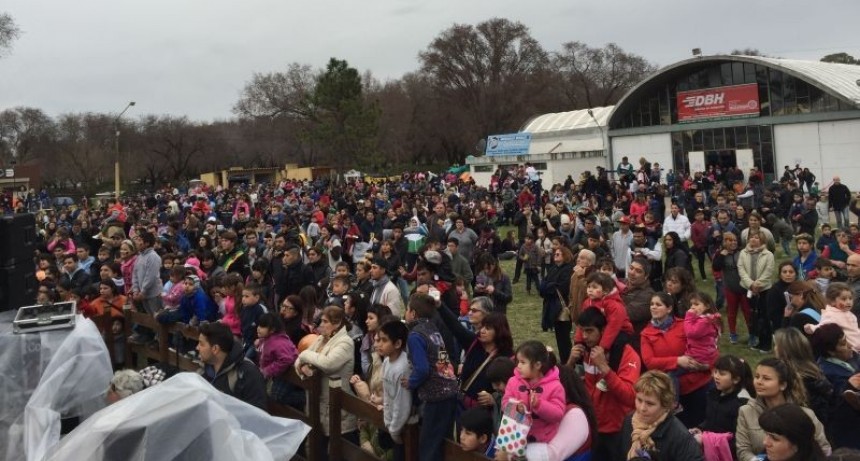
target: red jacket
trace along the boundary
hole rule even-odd
[[[634,385],[640,375],[640,359],[636,352],[630,345],[626,345],[617,371],[611,371],[605,375],[600,375],[588,360],[588,352],[585,356],[585,384],[594,406],[597,420],[599,433],[614,433],[620,431],[625,417],[634,410],[635,402],[635,394]],[[606,392],[597,388],[597,384],[602,378],[606,382]]]
[[[582,310],[593,308],[598,308],[604,314],[607,319],[607,325],[604,329],[599,346],[608,351],[620,332],[626,332],[631,338],[634,334],[634,329],[628,315],[624,304],[617,289],[601,299],[595,300],[590,298],[586,298],[582,305]],[[581,327],[577,327],[574,339],[574,344],[580,343],[584,342],[582,335]]]
[[[695,248],[700,249],[706,249],[707,245],[708,235],[711,227],[711,223],[706,221],[694,221],[691,225],[691,239]]]
[[[663,332],[650,323],[644,328],[640,335],[640,346],[643,363],[647,369],[668,372],[678,368],[677,361],[678,357],[685,355],[686,345],[686,337],[684,331],[684,323],[682,319],[676,318],[673,324],[667,331]],[[700,388],[708,383],[711,379],[711,370],[686,373],[679,378],[681,395],[685,395]]]

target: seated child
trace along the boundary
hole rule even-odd
[[[459,445],[462,450],[466,452],[474,452],[485,456],[492,459],[495,454],[495,433],[492,416],[485,408],[477,407],[464,411],[460,417]]]
[[[735,445],[732,437],[714,437],[713,434],[734,434],[736,430],[739,409],[755,396],[752,372],[749,365],[744,360],[733,355],[723,355],[715,362],[713,374],[715,386],[708,391],[705,419],[698,427],[690,430],[697,442],[702,445],[708,459],[707,453],[712,450],[722,452],[735,453]]]
[[[242,289],[241,302],[241,307],[238,313],[240,320],[243,345],[243,352],[246,357],[253,360],[257,354],[254,345],[257,338],[257,328],[260,317],[267,312],[267,308],[260,303],[262,292],[261,286],[252,283]]]
[[[824,250],[824,248],[828,247],[832,244],[836,243],[835,237],[832,233],[832,229],[829,223],[825,223],[821,225],[821,235],[816,243],[815,247],[819,252]]]
[[[350,280],[348,275],[335,275],[329,285],[329,296],[324,305],[326,306],[335,305],[344,308],[345,304],[345,297],[349,291],[350,287]]]

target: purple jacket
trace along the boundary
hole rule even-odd
[[[298,352],[295,346],[288,336],[284,333],[275,333],[259,342],[257,349],[259,360],[259,366],[264,378],[268,379],[276,377],[289,369],[293,365],[297,358]]]

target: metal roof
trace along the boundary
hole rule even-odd
[[[566,112],[542,114],[527,121],[520,131],[533,134],[554,132],[593,128],[596,126],[603,127],[607,125],[608,118],[615,106],[607,106],[605,107],[596,107],[591,109],[593,117],[588,113],[589,109],[584,109]]]
[[[829,89],[860,107],[860,66],[856,65],[828,63],[819,61],[810,61],[750,56],[742,56],[748,59],[760,62],[773,68],[781,69],[806,81],[815,84],[824,89]]]

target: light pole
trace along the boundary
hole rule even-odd
[[[119,140],[120,136],[119,121],[122,116],[128,109],[136,104],[134,101],[130,101],[127,105],[114,119],[115,133],[115,166],[114,170],[115,176],[115,197],[118,201],[120,197],[120,153]]]
[[[606,142],[605,142],[603,130],[600,124],[594,115],[592,109],[588,109],[587,112],[594,122],[600,133],[603,154],[606,155]],[[609,171],[611,171],[611,164],[607,165]]]

